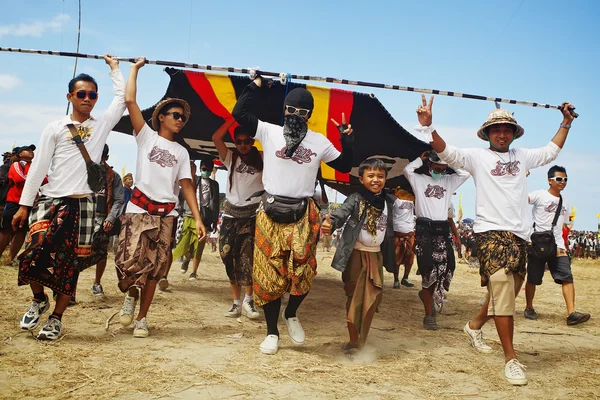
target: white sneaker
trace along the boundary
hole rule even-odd
[[[278,349],[279,343],[279,338],[277,335],[271,334],[266,337],[260,345],[260,350],[263,354],[267,354],[272,355],[276,354]]]
[[[124,300],[120,314],[120,322],[123,327],[127,327],[131,324],[133,320],[133,316],[137,302],[137,298],[132,297],[128,295],[126,295]]]
[[[282,319],[285,321],[289,336],[292,341],[296,344],[304,344],[305,340],[305,334],[303,329],[299,321],[298,317],[293,317],[289,319],[285,318],[285,308],[282,313]]]
[[[242,305],[242,313],[246,315],[249,319],[254,320],[260,318],[260,313],[256,310],[253,299],[249,301],[244,301]]]
[[[29,308],[20,321],[20,325],[21,329],[26,330],[32,330],[39,326],[41,319],[41,315],[49,309],[49,300],[47,295],[45,301],[39,302],[32,300]]]
[[[522,365],[515,357],[506,363],[504,370],[505,377],[507,381],[513,385],[518,385],[516,386],[525,385],[528,383],[524,370],[526,369],[526,366]]]
[[[224,315],[225,316],[231,318],[237,318],[241,316],[241,306],[237,304],[233,303],[231,307]]]
[[[144,338],[148,337],[149,333],[148,325],[147,324],[146,319],[145,317],[140,320],[141,321],[135,320],[134,323],[133,337],[138,338]]]
[[[477,330],[470,328],[468,321],[464,328],[464,332],[469,336],[472,346],[479,351],[483,353],[490,353],[494,350],[490,346],[485,343],[481,329]]]
[[[39,340],[54,340],[58,339],[61,335],[62,324],[60,320],[53,318],[49,317],[47,321],[39,332],[37,338]]]

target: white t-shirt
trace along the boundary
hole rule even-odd
[[[420,156],[404,167],[404,173],[412,188],[415,195],[415,202],[416,216],[430,219],[434,221],[447,221],[452,198],[454,191],[468,179],[470,175],[463,170],[457,169],[456,174],[444,175],[438,179],[433,179],[430,175],[418,174],[413,172],[424,164]]]
[[[408,233],[414,231],[414,204],[411,200],[406,200],[396,199],[394,203],[393,210],[393,226],[395,232],[404,233]]]
[[[225,159],[221,160],[228,171],[226,179],[226,197],[228,202],[235,206],[246,206],[252,204],[256,204],[260,202],[260,197],[255,197],[249,201],[245,201],[253,194],[263,190],[263,182],[262,184],[263,173],[255,168],[244,163],[240,156],[237,159],[233,171],[233,187],[230,187],[229,175],[232,170],[233,151],[228,149],[227,155]]]
[[[383,211],[377,221],[377,233],[375,239],[372,234],[368,232],[366,222],[363,225],[358,237],[357,241],[360,242],[358,248],[361,249],[360,243],[361,244],[368,247],[373,247],[380,246],[385,238],[385,234],[387,226],[388,212],[387,202],[385,202]]]
[[[533,149],[512,149],[504,154],[481,148],[461,149],[448,145],[444,151],[438,154],[440,158],[454,168],[463,168],[472,175],[476,186],[476,216],[473,228],[475,233],[484,232],[494,230],[511,232],[525,240],[529,240],[531,232],[527,200],[527,186],[526,171],[548,164],[558,156],[560,149],[555,143],[551,142],[544,147]]]
[[[551,229],[552,224],[559,201],[559,197],[555,197],[546,190],[538,190],[528,194],[529,204],[533,205],[532,212],[535,232],[547,231]],[[562,195],[563,200],[562,205],[562,210],[560,213],[553,231],[557,247],[561,249],[565,249],[565,245],[562,234],[563,225],[568,219],[568,211],[567,199]]]
[[[286,143],[283,134],[283,127],[265,122],[259,120],[255,138],[260,141],[263,147],[264,168],[262,176],[264,188],[269,194],[297,198],[312,197],[315,191],[315,183],[321,160],[326,163],[335,160],[341,154],[324,135],[309,130],[291,158],[285,158]]]
[[[134,135],[138,146],[136,163],[135,186],[152,200],[161,203],[177,203],[180,187],[179,181],[183,179],[192,179],[189,155],[186,149],[178,143],[170,141],[160,136],[145,123],[139,133]],[[135,205],[130,201],[127,206],[126,213],[146,213],[145,210]],[[175,208],[168,216],[178,216]]]
[[[113,82],[114,98],[104,115],[98,118],[91,117],[83,122],[73,121],[69,115],[47,125],[41,135],[23,191],[20,201],[20,205],[32,206],[45,176],[48,175],[48,183],[41,187],[42,194],[52,198],[91,194],[92,192],[87,182],[88,176],[84,159],[78,147],[75,143],[67,124],[74,124],[75,128],[83,131],[80,135],[92,161],[99,163],[108,135],[121,118],[126,107],[124,97],[125,83],[121,70],[116,70],[109,73]]]

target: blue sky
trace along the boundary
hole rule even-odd
[[[600,3],[589,1],[567,2],[534,0],[480,1],[386,1],[356,2],[328,1],[278,2],[267,0],[254,4],[244,1],[210,2],[183,0],[178,2],[83,0],[81,52],[95,54],[111,53],[127,57],[143,55],[148,58],[240,67],[260,67],[266,70],[372,81],[555,104],[567,100],[575,104],[580,114],[556,163],[566,166],[570,179],[565,194],[577,209],[576,229],[595,230],[600,210],[600,186],[596,179],[600,165],[600,142],[597,129],[595,97],[600,91],[597,67],[600,62],[600,31],[596,19],[600,12]],[[0,53],[0,148],[8,150],[13,145],[36,143],[43,126],[65,114],[67,83],[72,75],[74,59],[20,54]],[[17,2],[0,1],[0,46],[75,51],[77,36],[77,0],[44,0]],[[474,134],[494,107],[493,103],[437,96],[434,107],[434,123],[447,142],[464,147],[481,147],[485,145]],[[502,105],[514,113],[526,135],[513,144],[520,147],[539,147],[549,142],[562,119],[559,111]],[[375,94],[398,121],[411,132],[416,122],[415,110],[421,98],[413,93],[357,88]],[[155,103],[164,93],[169,79],[159,66],[146,66],[140,71],[138,101],[145,108]],[[77,71],[91,74],[98,80],[100,97],[94,114],[100,114],[108,105],[113,94],[104,61],[80,60]],[[130,173],[135,165],[135,144],[132,138],[115,132],[109,136],[111,163],[119,172],[125,163]],[[474,186],[471,180],[457,190],[463,194],[464,216],[474,216]],[[545,167],[533,171],[528,181],[530,190],[547,188]],[[127,77],[130,65],[122,63],[123,74]]]

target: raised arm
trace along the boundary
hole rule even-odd
[[[342,147],[341,154],[335,159],[326,163],[328,165],[338,171],[345,173],[349,173],[352,169],[353,157],[353,147],[354,139],[353,130],[351,124],[346,125],[345,114],[342,112],[342,123],[341,125],[332,118],[331,120],[338,128],[340,132],[340,139]]]
[[[145,57],[139,57],[136,62],[131,64],[130,73],[127,82],[125,94],[125,101],[135,133],[138,134],[145,125],[145,121],[136,100],[137,84],[137,77],[139,69],[143,67],[145,63]]]
[[[574,121],[574,117],[571,113],[570,109],[575,109],[569,102],[563,102],[561,112],[563,116],[563,120],[557,132],[553,138],[552,142],[562,149],[564,145],[570,128],[573,121]]]
[[[223,162],[227,156],[229,150],[226,145],[223,139],[228,132],[229,128],[236,122],[232,119],[230,120],[226,120],[222,126],[217,129],[212,136],[212,140],[218,152],[220,158]]]
[[[107,53],[104,57],[105,62],[110,66],[111,72],[109,74],[113,82],[114,98],[106,111],[104,117],[110,130],[106,134],[116,125],[122,116],[125,110],[125,82],[122,73],[119,68],[119,61],[113,56]]]
[[[256,134],[258,126],[258,118],[250,111],[254,103],[254,96],[257,89],[261,87],[262,83],[261,77],[258,77],[246,87],[238,99],[233,109],[232,114],[235,119],[250,136],[254,137]]]

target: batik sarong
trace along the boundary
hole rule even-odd
[[[120,232],[118,249],[115,256],[116,269],[119,282],[118,287],[124,293],[131,287],[143,288],[148,280],[159,280],[164,277],[170,262],[170,246],[175,218],[171,216],[164,217],[154,216],[144,213],[127,213],[122,218],[122,227]]]
[[[317,238],[320,229],[319,212],[313,200],[309,198],[309,203],[305,215],[297,222],[286,224],[274,223],[263,210],[259,209],[256,219],[255,240],[253,270],[253,284],[255,305],[260,306],[277,299],[287,292],[295,296],[306,294],[311,289],[312,281],[317,272],[316,250]]]
[[[404,233],[395,232],[394,242],[395,244],[395,254],[396,266],[404,265],[406,267],[411,267],[414,262],[414,245],[415,237],[414,232]]]
[[[509,231],[488,231],[473,234],[477,245],[477,254],[479,261],[480,267],[481,287],[487,286],[490,276],[499,270],[504,269],[506,273],[511,272],[519,275],[524,280],[526,276],[527,250],[527,242]]]
[[[90,248],[93,230],[95,207],[95,198],[91,196],[80,198],[53,198],[41,196],[36,202],[29,215],[29,233],[24,251],[18,257],[20,262],[18,278],[18,285],[25,285],[33,281],[64,295],[73,296],[76,289],[82,259],[90,255]]]
[[[425,290],[433,288],[433,299],[438,310],[442,308],[445,296],[444,290],[449,290],[455,267],[455,259],[449,223],[446,221],[434,221],[423,218],[417,218],[415,238],[415,246],[419,272],[422,277],[422,286]]]
[[[254,237],[256,221],[256,217],[246,218],[239,218],[223,217],[219,238],[219,249],[220,255],[225,266],[226,272],[230,282],[240,286],[252,286],[252,273],[254,246]]]
[[[342,279],[344,283],[344,288],[347,298],[346,308],[347,312],[347,321],[350,329],[354,330],[360,341],[361,345],[366,341],[375,312],[382,300],[383,280],[383,257],[381,252],[370,252],[353,250],[347,265],[342,274]]]

